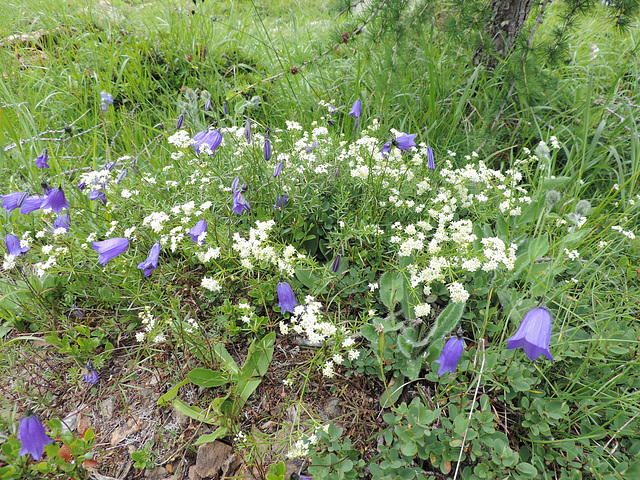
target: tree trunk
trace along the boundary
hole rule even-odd
[[[494,68],[500,59],[504,59],[509,54],[529,15],[534,1],[532,0],[493,0],[492,7],[492,15],[487,28],[489,34],[494,47],[494,55],[488,55],[482,50],[476,51],[474,58],[474,64],[478,65],[481,61],[489,68]]]

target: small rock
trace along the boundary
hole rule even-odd
[[[327,400],[324,410],[319,413],[320,418],[324,420],[329,420],[333,419],[342,415],[342,408],[340,405],[340,398],[332,397]]]
[[[202,480],[202,477],[197,473],[195,464],[189,468],[189,477],[188,475],[189,480]]]
[[[101,402],[100,407],[100,412],[102,416],[106,418],[114,416],[113,415],[115,408],[114,397],[111,397]]]
[[[168,472],[164,467],[160,466],[153,469],[145,469],[145,478],[149,480],[163,480],[167,477],[168,473]]]
[[[212,477],[217,475],[220,470],[228,470],[224,473],[229,473],[230,468],[229,461],[230,457],[236,457],[237,461],[237,456],[233,455],[233,448],[219,441],[215,441],[199,446],[196,461],[196,473],[202,477]],[[223,474],[221,478],[227,475]]]
[[[121,441],[130,435],[139,431],[141,427],[141,423],[135,418],[130,418],[125,424],[115,429],[111,436],[111,441],[110,439],[111,446],[115,446]]]

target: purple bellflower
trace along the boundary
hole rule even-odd
[[[240,178],[238,175],[233,181],[231,185],[231,189],[234,194],[239,188],[239,184]]]
[[[233,204],[233,209],[235,213],[239,215],[243,213],[245,210],[249,211],[251,210],[250,206],[243,193],[246,189],[244,190],[241,188],[234,193]]]
[[[273,174],[274,177],[278,177],[282,171],[283,167],[283,162],[281,161],[275,166]]]
[[[177,119],[176,124],[176,130],[178,130],[182,127],[184,120],[184,113],[181,113]]]
[[[274,209],[282,209],[286,206],[288,199],[288,195],[278,195],[276,198],[276,202],[274,206]]]
[[[529,310],[526,314],[515,334],[507,341],[507,349],[515,349],[523,346],[525,353],[530,360],[534,360],[543,354],[553,362],[553,358],[549,351],[549,347],[551,331],[551,315],[543,306]]]
[[[102,100],[101,107],[102,111],[106,112],[108,109],[108,105],[113,105],[113,95],[109,94],[104,91],[102,91],[100,95],[101,95],[101,102]]]
[[[36,158],[35,163],[36,166],[41,169],[46,168],[50,168],[49,164],[48,163],[48,152],[46,148],[45,148],[41,154],[41,155]]]
[[[29,453],[35,461],[39,461],[44,451],[45,446],[54,442],[54,440],[47,436],[44,427],[38,418],[34,415],[29,415],[21,419],[19,431],[19,438],[22,444],[19,455],[24,455]]]
[[[23,192],[15,192],[7,194],[0,196],[2,200],[2,205],[7,211],[8,214],[13,210],[22,206],[28,196],[28,191]]]
[[[93,385],[99,382],[99,377],[97,371],[90,360],[87,363],[85,369],[86,367],[87,372],[84,376],[84,381],[89,384]]]
[[[89,196],[89,200],[93,201],[98,199],[102,201],[105,205],[106,203],[106,196],[104,192],[100,189],[96,189],[98,190],[92,190]]]
[[[270,139],[267,137],[265,137],[263,151],[265,160],[268,161],[270,160],[272,151],[272,147]]]
[[[362,104],[361,100],[357,99],[354,103],[349,113],[349,117],[350,116],[357,119],[361,116]]]
[[[201,245],[204,245],[205,243],[204,239],[207,231],[207,223],[204,219],[200,219],[196,224],[188,233],[194,243]]]
[[[435,362],[441,365],[438,371],[438,376],[442,376],[446,372],[454,373],[464,348],[464,340],[461,338],[456,336],[449,339],[443,349],[441,356]]]
[[[102,241],[93,242],[92,247],[99,255],[99,262],[104,266],[112,259],[126,251],[129,246],[129,241],[127,238],[117,237],[116,237]]]
[[[33,195],[34,196],[29,196],[25,199],[19,213],[28,214],[32,212],[41,208],[42,204],[46,197],[47,196],[43,196]]]
[[[294,314],[294,309],[298,304],[291,286],[286,282],[279,282],[277,286],[277,293],[279,301],[278,307],[279,306],[282,314],[288,311]]]
[[[52,231],[52,232],[56,230],[61,228],[65,229],[67,236],[69,231],[70,223],[70,215],[68,214],[64,214],[57,217],[53,224]]]
[[[212,156],[215,152],[216,148],[221,144],[222,140],[222,134],[216,130],[212,130],[210,131],[202,131],[197,133],[193,138],[193,147],[196,152],[200,153],[202,146],[206,144],[211,151]]]
[[[7,234],[5,238],[6,247],[9,255],[16,257],[27,252],[29,249],[29,245],[22,246],[20,241],[15,235],[11,234]]]
[[[161,244],[158,242],[151,247],[147,259],[139,264],[138,264],[137,268],[143,271],[146,278],[157,268],[159,260],[159,255],[161,248]]]
[[[70,206],[69,202],[66,199],[63,191],[61,187],[55,188],[57,189],[52,189],[49,193],[44,199],[42,203],[40,208],[44,209],[51,208],[54,212],[58,214],[65,208],[69,208]]]
[[[382,153],[383,158],[387,158],[390,151],[391,142],[388,142],[383,145],[381,153]]]
[[[409,151],[411,148],[417,146],[414,140],[417,134],[409,134],[403,133],[395,138],[391,143],[403,151]]]
[[[435,164],[433,148],[429,147],[427,149],[427,159],[428,169],[430,170],[434,170],[435,168]]]

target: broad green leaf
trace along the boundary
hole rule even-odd
[[[167,404],[177,396],[180,387],[181,387],[191,382],[188,378],[185,379],[176,385],[166,393],[159,398],[156,405],[163,406]]]
[[[239,379],[235,392],[238,397],[242,400],[242,405],[246,402],[252,393],[254,392],[261,382],[261,378],[250,378],[246,379]]]
[[[429,344],[433,344],[433,341],[444,336],[446,334],[453,331],[457,327],[465,309],[466,303],[458,303],[450,302],[440,314],[435,321],[431,329],[427,335],[426,340]],[[431,345],[428,349],[432,349]]]
[[[399,273],[385,272],[380,278],[379,282],[380,288],[380,297],[382,302],[389,310],[393,310],[395,306],[398,302],[401,302],[404,297],[404,277]]]
[[[544,234],[529,243],[528,254],[528,258],[530,262],[533,262],[539,258],[543,257],[549,250],[549,244],[548,235]]]
[[[237,375],[241,372],[238,366],[226,349],[222,343],[218,343],[212,348],[213,352],[219,361],[224,364],[232,375]]]
[[[214,425],[218,425],[218,418],[209,415],[198,407],[188,405],[184,402],[178,398],[174,398],[172,402],[172,406],[180,413],[196,420],[209,424]]]
[[[229,382],[228,378],[223,373],[209,369],[203,368],[195,368],[188,375],[189,380],[196,385],[207,388],[216,387],[223,385]]]
[[[213,433],[209,434],[201,435],[195,443],[196,446],[212,442],[218,439],[224,437],[227,433],[228,429],[227,427],[219,426]]]

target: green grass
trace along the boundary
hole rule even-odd
[[[244,462],[237,474],[273,480],[284,476],[286,454],[298,450],[310,462],[286,465],[287,477],[297,469],[316,478],[636,478],[640,469],[639,316],[639,180],[637,35],[604,34],[600,14],[585,20],[570,38],[567,62],[546,68],[534,54],[525,65],[511,63],[490,72],[470,64],[470,55],[433,23],[393,52],[373,27],[341,44],[339,39],[351,21],[326,10],[323,2],[184,2],[28,3],[1,2],[0,148],[1,195],[23,190],[39,196],[42,182],[62,187],[71,205],[69,235],[51,234],[55,214],[38,210],[28,215],[2,210],[3,236],[11,233],[30,243],[27,254],[5,262],[0,274],[1,366],[12,374],[1,381],[0,477],[7,478],[86,478],[83,460],[95,460],[100,473],[114,475],[131,459],[136,472],[167,464],[184,477],[199,444],[218,439],[231,445]],[[505,348],[526,313],[544,302],[552,317],[550,349],[554,362]],[[19,423],[29,408],[44,422],[53,439],[41,464],[20,456]],[[224,142],[211,157],[168,141],[182,112],[186,137],[212,126],[223,132]],[[454,373],[437,376],[444,342],[459,330],[466,347]],[[130,438],[138,451],[108,447],[112,432],[132,417],[147,425]],[[92,241],[128,237],[128,250],[101,266]],[[80,402],[92,411],[89,431],[61,432],[61,422]],[[417,149],[403,154],[392,146],[389,158],[380,156],[382,145],[401,132],[416,133]],[[287,281],[307,313],[281,312],[277,288]],[[162,244],[158,266],[147,278],[136,268],[156,241]],[[116,162],[106,186],[75,187],[109,162]],[[237,176],[252,210],[234,213],[232,183]],[[41,28],[50,33],[36,45],[6,40],[9,35],[31,34]],[[187,232],[202,218],[209,224],[204,246],[192,241]],[[99,370],[100,382],[92,387],[82,381],[88,359]],[[50,168],[39,170],[33,161],[47,148]],[[356,98],[364,104],[357,124],[348,113]],[[100,92],[112,93],[115,104],[102,111]],[[108,203],[89,200],[90,191],[103,188]],[[109,419],[99,413],[107,399],[116,402]],[[264,159],[263,144],[268,129],[273,157]],[[243,125],[251,118],[253,143],[246,144]],[[436,170],[427,168],[427,146],[435,151]],[[469,298],[457,299],[453,282],[463,284]],[[554,24],[543,24],[535,40],[544,40]],[[163,212],[167,217],[154,229],[151,214]],[[289,195],[285,208],[273,208],[281,194]],[[340,401],[337,414],[326,407],[333,396]],[[499,246],[490,252],[482,241],[492,238]],[[58,452],[68,445],[73,464]],[[272,173],[280,160],[285,164],[277,179]],[[337,107],[335,114],[318,104],[325,101]],[[590,43],[598,44],[599,54],[592,60]],[[472,259],[485,268],[462,266]]]

